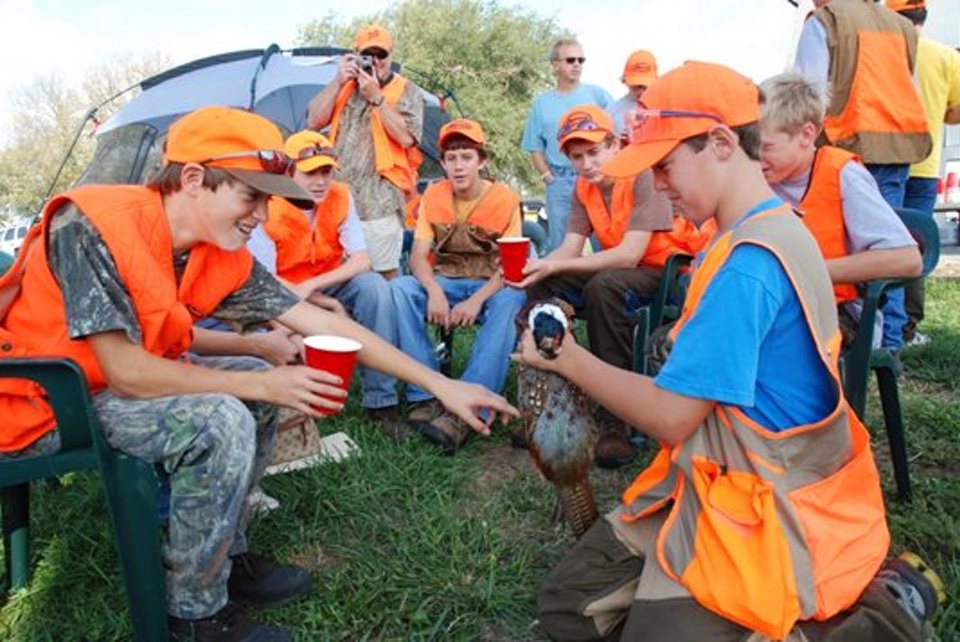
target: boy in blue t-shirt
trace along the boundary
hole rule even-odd
[[[688,298],[673,333],[673,350],[656,379],[612,367],[567,338],[555,360],[540,356],[529,332],[522,337],[522,361],[562,375],[624,421],[659,439],[664,449],[624,493],[622,505],[593,525],[544,582],[537,598],[540,624],[556,640],[669,640],[673,642],[745,639],[753,632],[781,640],[796,628],[818,640],[917,640],[936,603],[891,599],[891,595],[918,595],[930,587],[900,559],[882,566],[889,542],[880,487],[867,432],[843,400],[836,359],[840,339],[829,276],[814,240],[790,208],[766,185],[759,160],[759,91],[750,80],[720,65],[688,62],[652,83],[637,119],[632,143],[602,170],[615,177],[654,168],[655,183],[686,216],[698,224],[715,217],[718,231],[693,272]]]

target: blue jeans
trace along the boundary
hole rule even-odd
[[[471,354],[461,380],[480,384],[497,393],[503,388],[509,367],[509,356],[515,347],[517,332],[514,320],[527,297],[523,291],[505,287],[484,301],[478,318],[479,328]],[[419,362],[435,370],[439,367],[433,344],[429,336],[426,322],[427,292],[414,276],[402,276],[390,282],[396,308],[399,345],[401,350]],[[437,276],[436,280],[444,291],[451,308],[470,297],[486,283],[485,279],[452,278]],[[432,398],[428,392],[416,386],[407,385],[407,400],[417,402]]]
[[[939,180],[937,178],[915,177],[910,177],[906,184],[905,194],[903,202],[903,207],[917,210],[932,216],[936,203],[938,184]]]
[[[919,177],[910,177],[907,183],[904,201],[904,207],[917,210],[931,217],[936,203],[938,184],[939,180],[935,178]],[[905,299],[905,309],[908,319],[904,329],[905,340],[910,340],[915,336],[917,324],[925,318],[925,288],[923,276],[908,282],[904,289]]]
[[[383,276],[375,272],[364,272],[341,284],[324,289],[323,293],[336,299],[343,304],[355,321],[392,345],[397,346],[397,330],[396,313],[390,285]],[[396,379],[370,368],[359,368],[363,393],[361,406],[372,409],[393,406],[398,403],[398,395],[396,389]]]
[[[866,168],[872,174],[885,201],[895,209],[903,207],[907,181],[909,177],[909,164],[867,164]],[[907,322],[904,292],[901,287],[887,292],[886,301],[882,309],[883,315],[883,332],[882,345],[893,350],[900,350],[903,346],[903,329]]]
[[[576,177],[576,173],[570,168],[551,167],[554,177],[553,181],[546,186],[546,205],[548,225],[548,234],[546,254],[552,251],[561,245],[566,234],[571,210],[571,201],[573,196]]]

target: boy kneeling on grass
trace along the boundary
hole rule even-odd
[[[760,93],[750,80],[721,65],[691,62],[655,81],[645,95],[632,144],[603,169],[612,176],[631,175],[653,166],[656,185],[697,224],[715,216],[718,232],[693,274],[686,304],[672,334],[673,350],[656,379],[611,367],[567,337],[555,361],[540,357],[528,332],[522,340],[522,361],[563,375],[625,421],[662,441],[662,451],[624,493],[621,505],[594,525],[545,580],[537,599],[542,627],[557,640],[634,640],[674,642],[785,639],[797,627],[811,640],[852,641],[918,640],[937,602],[928,579],[900,559],[884,563],[889,541],[879,480],[866,431],[844,400],[836,364],[840,340],[829,277],[817,245],[794,211],[768,188],[759,163]]]

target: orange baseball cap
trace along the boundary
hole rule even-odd
[[[759,90],[751,80],[723,65],[701,62],[687,62],[680,67],[658,78],[646,91],[642,100],[643,108],[633,115],[633,129],[630,144],[600,169],[604,174],[614,177],[632,176],[651,167],[668,155],[683,140],[708,132],[719,123],[732,128],[760,121]]]
[[[601,142],[614,132],[614,126],[611,117],[599,106],[592,104],[586,104],[573,107],[560,118],[557,138],[559,147],[562,151],[567,143],[574,140],[582,140],[595,143]]]
[[[649,87],[658,76],[657,65],[655,57],[651,52],[644,50],[637,50],[630,55],[626,62],[621,80],[624,84],[630,87],[639,86],[645,86]]]
[[[330,166],[340,169],[336,154],[330,141],[322,134],[313,130],[302,130],[290,136],[284,146],[284,152],[292,159],[299,170],[305,173],[310,173],[321,167]]]
[[[444,124],[441,128],[438,141],[438,147],[442,148],[446,140],[453,135],[458,135],[463,136],[480,145],[485,145],[485,136],[482,127],[475,121],[467,119],[457,119]]]
[[[178,119],[169,127],[163,158],[165,163],[196,163],[224,170],[237,179],[263,193],[281,196],[296,203],[307,203],[308,208],[314,203],[310,196],[293,182],[288,175],[291,164],[289,157],[282,151],[283,139],[281,132],[272,122],[256,114],[235,108],[212,106],[198,109]]]
[[[926,4],[925,0],[885,0],[886,7],[896,12],[911,10],[921,9],[925,8]]]
[[[363,51],[375,47],[380,48],[388,52],[392,52],[393,48],[393,42],[391,34],[385,27],[375,24],[360,29],[355,36],[354,47],[357,51]]]

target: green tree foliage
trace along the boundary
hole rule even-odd
[[[528,111],[534,97],[554,84],[548,60],[549,49],[555,40],[566,35],[553,20],[516,6],[505,7],[494,0],[405,0],[383,12],[361,17],[348,24],[341,24],[331,15],[301,26],[299,43],[310,46],[327,45],[352,46],[352,36],[360,26],[378,22],[391,30],[396,46],[395,59],[407,68],[406,74],[426,88],[439,94],[449,88],[457,98],[465,116],[480,121],[487,134],[491,174],[518,187],[542,189],[527,153],[519,148]],[[449,100],[447,106],[453,116],[458,117],[456,106]],[[420,77],[414,70],[422,73],[433,82]]]
[[[25,214],[36,212],[88,111],[106,101],[96,112],[97,122],[103,122],[128,100],[136,96],[136,92],[128,92],[116,100],[108,100],[123,90],[171,65],[167,56],[153,55],[132,61],[127,57],[117,56],[106,60],[90,71],[77,86],[68,85],[61,77],[54,75],[38,77],[18,90],[12,98],[13,110],[13,133],[0,152],[0,211],[6,209]],[[54,192],[68,187],[79,177],[91,158],[95,147],[94,122],[85,125],[74,151],[67,160]]]

